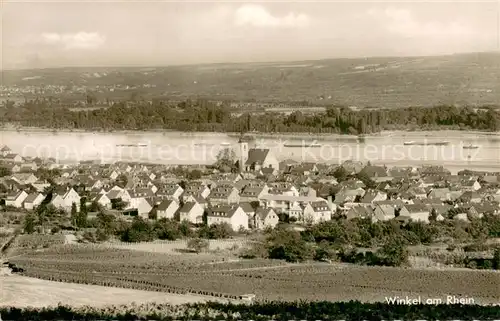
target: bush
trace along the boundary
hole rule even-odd
[[[207,250],[209,247],[209,243],[207,240],[199,238],[195,238],[188,241],[187,248],[195,252],[195,253],[199,253],[204,250]]]
[[[269,258],[285,260],[289,262],[297,262],[306,260],[314,257],[314,252],[301,237],[300,233],[293,231],[289,231],[282,229],[278,229],[269,235],[266,241]]]
[[[315,251],[314,258],[314,260],[320,261],[335,260],[337,256],[336,253],[335,249],[331,246],[329,242],[325,241],[322,241],[318,246]]]
[[[152,225],[148,222],[139,217],[135,217],[131,226],[125,230],[122,235],[121,240],[125,242],[145,242],[154,240],[156,236],[155,232]]]
[[[381,264],[389,266],[400,266],[408,263],[409,253],[404,239],[400,238],[390,238],[382,247],[377,254],[381,260]]]

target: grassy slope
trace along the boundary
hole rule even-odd
[[[116,84],[129,85],[156,84],[156,88],[134,90],[141,95],[148,96],[164,94],[168,96],[207,96],[213,98],[246,98],[284,100],[300,100],[304,99],[319,102],[320,95],[333,97],[322,102],[379,107],[426,106],[444,103],[469,104],[500,104],[500,53],[483,53],[433,57],[346,59],[340,59],[287,63],[210,65],[152,68],[77,68],[11,71],[4,72],[3,79],[5,85],[17,84],[22,85],[55,84],[66,85],[71,82],[77,85],[112,85]],[[356,65],[381,64],[381,69],[366,71],[355,69]],[[38,79],[22,80],[23,77],[42,76]],[[131,92],[122,93],[122,97],[130,97]]]

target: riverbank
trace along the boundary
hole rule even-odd
[[[500,132],[482,131],[467,131],[443,129],[441,130],[406,130],[384,131],[369,134],[359,135],[324,133],[296,132],[248,132],[243,135],[252,136],[256,138],[269,139],[277,139],[281,138],[294,139],[316,139],[320,140],[341,138],[348,139],[360,139],[374,137],[400,136],[404,137],[408,136],[424,138],[429,137],[440,137],[444,136],[449,137],[459,137],[463,135],[474,135],[490,137],[500,137]],[[209,135],[214,137],[221,136],[225,136],[233,138],[239,138],[242,134],[238,132],[214,132],[192,131],[181,131],[173,129],[159,129],[137,130],[104,130],[100,131],[84,129],[57,129],[34,127],[26,127],[0,126],[0,132],[25,132],[34,133],[38,132],[49,133],[82,133],[115,134],[138,135],[165,133],[171,134],[175,133],[179,133],[183,136],[204,136]]]

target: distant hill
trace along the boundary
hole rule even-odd
[[[268,63],[222,64],[140,68],[73,68],[3,71],[2,78],[3,86],[55,85],[100,86],[98,96],[112,98],[117,96],[134,94],[149,98],[161,95],[170,97],[191,98],[202,97],[214,99],[233,99],[238,100],[255,99],[259,101],[309,101],[315,104],[319,103],[338,104],[362,107],[392,107],[425,106],[441,104],[472,105],[500,105],[500,52],[427,57],[336,59],[294,62]],[[116,89],[111,91],[102,87],[112,85],[130,86],[127,90]]]

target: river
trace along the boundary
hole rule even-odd
[[[475,170],[500,171],[500,134],[451,131],[437,131],[433,132],[385,132],[360,138],[356,136],[336,135],[315,137],[322,146],[318,148],[283,147],[287,143],[301,143],[297,135],[254,135],[255,141],[250,143],[250,147],[270,148],[279,160],[292,159],[298,161],[310,161],[336,164],[346,160],[369,161],[373,164],[384,164],[388,166],[417,166],[425,164],[435,164],[442,165],[454,172],[467,168]],[[2,130],[0,134],[0,145],[7,145],[16,153],[25,156],[53,157],[62,162],[71,162],[83,160],[99,159],[104,162],[127,161],[167,164],[208,164],[213,163],[219,151],[230,146],[239,155],[238,136],[219,133],[149,132],[94,133],[90,132],[55,132],[39,130]],[[429,145],[425,146],[412,145],[408,146],[403,144],[409,141],[433,143],[447,140],[450,145],[442,146]],[[464,149],[463,145],[476,145],[478,149]],[[307,139],[306,143],[313,141],[314,137],[306,134]],[[118,145],[142,144],[146,146],[118,146]]]

